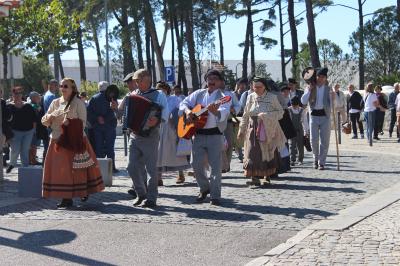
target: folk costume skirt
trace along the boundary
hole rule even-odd
[[[159,172],[179,171],[189,169],[190,165],[187,159],[187,156],[177,156],[177,148],[178,138],[175,127],[171,121],[161,124],[160,133],[160,138],[158,156],[157,167]]]
[[[270,161],[262,161],[262,153],[259,141],[257,138],[256,133],[258,124],[257,119],[259,119],[255,116],[250,118],[249,124],[245,138],[244,149],[244,163],[243,167],[245,171],[245,177],[268,177],[276,173],[277,169],[279,165],[279,156],[278,151],[275,151],[274,158]]]
[[[94,152],[87,138],[84,136],[84,144],[91,158],[95,163],[94,165],[88,168],[78,169],[73,169],[72,165],[74,154],[73,152],[56,145],[56,140],[51,139],[44,164],[43,183],[43,198],[66,198],[83,197],[104,190],[104,186],[99,166]]]

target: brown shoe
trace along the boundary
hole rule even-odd
[[[176,184],[181,184],[185,182],[185,177],[183,175],[179,175],[176,180]]]
[[[163,181],[160,177],[158,180],[158,186],[163,186]]]

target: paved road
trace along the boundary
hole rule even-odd
[[[198,189],[190,176],[185,185],[174,185],[174,174],[169,174],[165,179],[165,187],[160,188],[159,208],[152,210],[132,207],[132,200],[126,192],[132,183],[123,170],[115,179],[115,186],[90,198],[88,202],[68,211],[55,209],[55,200],[36,200],[32,202],[0,208],[0,226],[8,230],[0,230],[0,237],[7,237],[10,228],[16,228],[24,232],[38,232],[52,228],[56,230],[65,230],[76,235],[69,243],[55,246],[56,250],[73,253],[88,259],[115,264],[140,264],[189,265],[241,265],[262,254],[286,240],[308,225],[332,215],[356,202],[400,181],[399,170],[393,167],[399,162],[396,150],[399,144],[395,143],[395,139],[385,139],[371,148],[367,146],[365,140],[351,140],[343,138],[341,164],[342,171],[336,171],[333,144],[325,172],[312,169],[311,155],[307,153],[305,165],[297,168],[273,181],[273,185],[267,188],[251,189],[245,186],[240,163],[234,158],[231,172],[223,180],[223,207],[213,207],[208,204],[194,204]],[[1,240],[0,253],[7,254],[5,264],[13,263],[12,251],[17,247],[11,248]],[[34,251],[37,256],[45,262],[63,264],[60,258]],[[122,168],[127,164],[122,156],[122,143],[120,138],[117,143],[118,151],[118,167]],[[18,250],[28,250],[32,247],[29,237]],[[17,252],[18,258],[23,261],[33,254],[26,252]],[[8,182],[15,182],[15,175],[10,177]],[[119,248],[108,247],[112,244]]]

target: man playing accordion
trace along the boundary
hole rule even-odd
[[[131,137],[129,145],[129,153],[128,174],[132,177],[137,197],[133,205],[152,208],[156,207],[156,202],[158,194],[158,186],[157,165],[159,137],[159,127],[161,120],[168,121],[168,108],[166,96],[161,92],[156,90],[151,87],[151,75],[146,69],[140,69],[133,73],[132,79],[136,84],[138,88],[137,96],[132,94],[128,97],[129,101],[126,108],[127,112],[127,127],[131,129]],[[146,108],[150,109],[144,112]],[[146,101],[145,105],[141,104]]]

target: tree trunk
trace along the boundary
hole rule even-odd
[[[188,1],[189,6],[187,8],[185,14],[185,21],[186,35],[187,45],[189,57],[190,66],[192,81],[192,87],[193,91],[199,89],[199,81],[198,77],[196,60],[195,51],[195,46],[193,30],[193,17],[192,0]]]
[[[360,37],[359,41],[360,45],[359,50],[359,88],[360,90],[364,89],[364,80],[365,70],[364,61],[365,53],[364,36],[364,32],[363,13],[363,5],[362,0],[358,0],[359,9],[359,29]]]
[[[93,33],[93,40],[95,44],[97,57],[99,67],[102,67],[103,65],[101,54],[101,51],[98,36],[97,31],[97,27],[94,22],[92,18],[90,21],[91,28]]]
[[[146,50],[146,68],[151,74],[152,72],[151,53],[151,40],[150,33],[149,35],[147,29],[146,31],[146,36],[145,40]]]
[[[397,0],[397,5],[396,9],[397,13],[397,20],[400,27],[400,0]]]
[[[151,62],[152,70],[152,82],[154,87],[155,87],[157,80],[157,76],[155,62],[155,55],[153,39],[151,39],[151,60],[152,64]]]
[[[64,79],[65,77],[64,69],[63,66],[60,53],[58,51],[57,53],[57,59],[59,66],[60,73],[61,77],[61,79]]]
[[[247,67],[249,50],[250,42],[250,32],[251,22],[249,16],[247,18],[247,23],[245,39],[244,46],[243,56],[242,67],[242,77],[244,78],[248,76]]]
[[[282,9],[282,1],[280,0],[278,1],[279,17],[280,33],[280,37],[281,55],[281,66],[282,78],[282,82],[285,82],[286,80],[286,68],[285,57],[284,38],[283,26]]]
[[[318,50],[316,42],[316,35],[315,31],[314,18],[312,0],[305,0],[306,6],[306,13],[308,29],[308,34],[307,38],[310,50],[311,59],[312,65],[314,68],[321,67],[320,60],[319,62]]]
[[[128,12],[127,8],[128,8],[126,4],[123,4],[121,10],[121,17],[120,24],[122,28],[121,31],[121,42],[123,57],[123,68],[124,76],[136,70],[136,67],[135,67],[132,53],[131,32],[129,28],[128,17]]]
[[[174,58],[175,54],[175,49],[174,32],[174,23],[172,14],[170,14],[170,26],[171,48],[171,65],[174,66],[175,64]]]
[[[8,65],[8,44],[4,43],[3,44],[2,50],[3,64],[3,82],[4,90],[9,87],[7,85]],[[4,92],[5,94],[5,91]]]
[[[183,22],[181,19],[180,30],[179,29],[179,25],[176,13],[174,16],[174,23],[176,39],[177,43],[178,53],[178,85],[182,87],[184,95],[188,95],[188,91],[187,84],[185,69],[185,63],[183,55],[183,38],[184,40],[183,31]]]
[[[298,68],[297,63],[298,45],[297,30],[296,22],[294,12],[294,0],[288,0],[288,13],[290,29],[291,34],[292,48],[292,76],[296,79],[298,78],[299,72]]]
[[[256,69],[255,60],[255,49],[254,40],[253,27],[252,16],[252,12],[251,5],[252,1],[249,1],[247,11],[248,9],[249,29],[249,40],[250,44],[251,70],[251,76],[254,76],[255,74],[255,67]]]
[[[56,49],[54,52],[54,75],[56,80],[59,81],[60,79],[59,63],[60,61],[58,59],[59,52]]]
[[[79,23],[76,34],[77,34],[77,39],[78,51],[80,70],[80,80],[82,81],[86,81],[86,73],[85,60],[83,44],[82,35],[82,29]]]
[[[224,52],[223,39],[221,23],[220,14],[219,6],[219,2],[217,0],[217,16],[218,34],[219,39],[220,57],[220,63],[223,67],[224,63]]]
[[[139,11],[135,10],[133,12],[133,28],[136,44],[137,48],[138,62],[138,67],[140,68],[144,68],[143,50],[142,45],[142,40],[140,32],[139,17],[137,12]]]
[[[165,80],[164,73],[164,69],[165,67],[161,48],[158,39],[157,33],[153,16],[150,3],[149,0],[145,0],[147,1],[144,1],[145,18],[145,22],[149,31],[152,40],[153,48],[157,57],[157,61],[160,77],[161,80]]]

